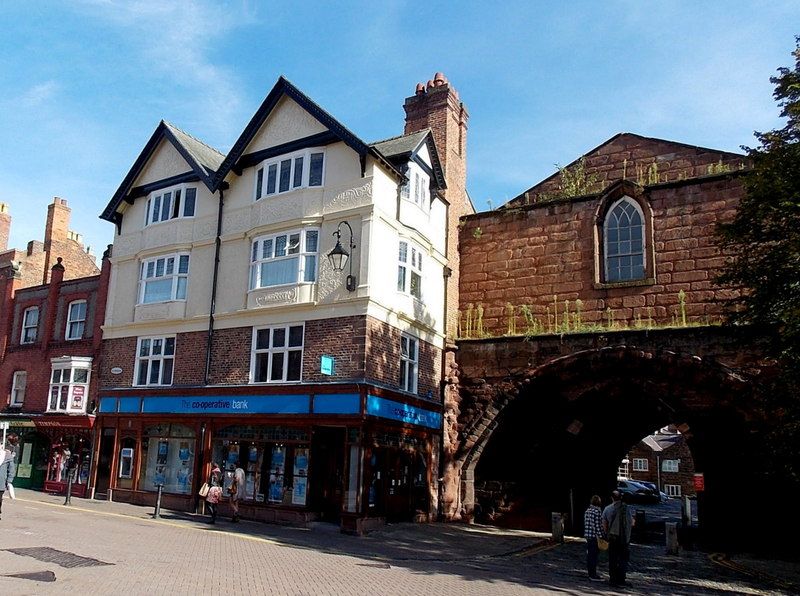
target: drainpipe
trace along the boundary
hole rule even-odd
[[[219,199],[217,229],[215,243],[215,253],[212,283],[211,298],[209,310],[209,317],[206,352],[206,360],[204,378],[204,385],[209,385],[209,381],[211,362],[211,354],[214,330],[214,319],[218,277],[218,272],[220,260],[222,221],[222,216],[224,200],[224,182],[219,191]]]

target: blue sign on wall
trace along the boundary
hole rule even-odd
[[[143,397],[142,413],[218,414],[249,414],[253,413],[262,414],[308,414],[310,409],[310,395],[244,395],[242,396],[198,396],[176,397],[171,396]]]
[[[367,414],[374,416],[390,419],[434,429],[442,429],[442,417],[440,413],[415,407],[408,404],[382,398],[372,395],[368,395],[367,400]]]
[[[314,397],[314,414],[359,414],[360,410],[361,402],[359,394],[319,394]]]

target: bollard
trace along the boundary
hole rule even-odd
[[[162,499],[163,484],[157,484],[157,497],[154,514],[154,519],[160,519],[161,497]]]
[[[553,542],[562,543],[564,542],[564,528],[563,517],[561,513],[552,512],[551,516],[552,536]]]
[[[677,524],[676,522],[666,522],[665,525],[666,547],[666,553],[670,555],[679,555]]]
[[[71,505],[71,495],[73,480],[74,469],[68,471],[67,479],[66,496],[65,500],[64,505]]]

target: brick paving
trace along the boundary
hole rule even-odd
[[[152,509],[123,504],[74,499],[70,507],[62,506],[63,498],[18,489],[18,501],[5,501],[0,530],[0,593],[29,594],[62,594],[70,591],[99,594],[195,594],[199,592],[235,594],[348,595],[381,594],[425,595],[434,594],[461,594],[611,593],[605,584],[588,583],[583,573],[583,544],[577,541],[558,546],[549,545],[540,534],[478,526],[397,524],[361,538],[343,535],[333,525],[317,524],[307,530],[250,522],[234,524],[222,519],[213,527],[201,516],[164,510],[162,520],[152,520]],[[706,555],[691,552],[679,558],[666,557],[661,546],[634,546],[630,593],[665,594],[773,594],[782,592],[764,580],[713,564]],[[45,547],[110,564],[79,567],[62,566],[59,561],[73,561],[74,557],[49,555],[42,560],[13,553],[6,549],[38,549]],[[49,571],[55,574],[54,582],[34,581],[8,575]]]

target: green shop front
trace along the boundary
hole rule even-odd
[[[19,440],[16,451],[17,465],[17,473],[14,483],[15,487],[39,490],[43,488],[47,470],[47,461],[49,438],[37,430],[31,415],[14,414],[0,416],[0,432],[2,432],[2,440],[4,445],[9,434],[16,434]]]
[[[240,517],[277,523],[304,524],[317,519],[341,524],[344,531],[361,532],[386,520],[431,520],[437,487],[438,455],[442,422],[440,404],[369,385],[329,385],[284,387],[267,394],[262,387],[232,388],[223,394],[203,388],[191,392],[175,390],[146,391],[118,390],[102,392],[95,438],[94,497],[153,506],[159,485],[162,491],[162,507],[203,512],[203,501],[196,493],[209,477],[212,461],[222,467],[225,497],[237,464],[244,468],[246,481],[240,493]],[[225,514],[228,506],[225,498],[220,511]]]

